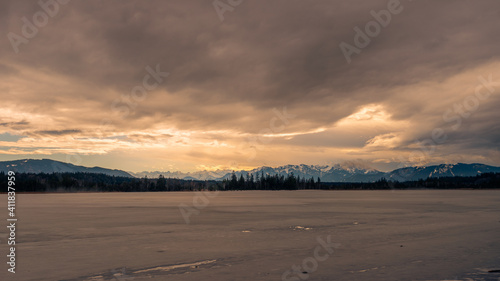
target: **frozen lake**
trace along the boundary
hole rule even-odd
[[[225,192],[203,198],[201,193],[101,193],[75,194],[17,194],[17,255],[16,274],[7,273],[6,220],[0,230],[2,271],[0,280],[218,280],[416,280],[500,280],[500,274],[487,271],[500,269],[500,190],[492,191],[462,190],[426,191],[267,191]],[[179,208],[179,204],[185,204],[184,210],[197,211],[190,216],[188,225]],[[7,197],[3,194],[0,198],[6,207]],[[4,209],[4,219],[8,212]]]

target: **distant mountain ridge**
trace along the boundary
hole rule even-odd
[[[8,161],[4,161],[0,162],[0,172],[6,173],[9,171],[14,171],[18,173],[75,173],[79,172],[90,173],[95,173],[104,174],[112,176],[127,177],[134,177],[127,172],[121,170],[101,168],[102,167],[87,167],[79,166],[68,163],[47,159],[35,160],[37,159],[24,159],[22,160]]]
[[[234,173],[238,176],[242,175],[246,177],[247,174],[261,175],[264,174],[275,175],[277,174],[286,176],[293,173],[295,176],[299,176],[302,178],[312,178],[316,179],[319,178],[324,182],[356,182],[375,181],[383,177],[385,173],[372,169],[368,169],[353,167],[344,167],[338,164],[332,166],[326,165],[306,165],[303,164],[299,165],[287,165],[274,168],[265,166],[248,171],[239,171]],[[231,178],[232,173],[226,175],[223,179]]]
[[[276,167],[270,167],[264,166],[247,171],[243,170],[233,172],[237,177],[251,175],[257,176],[266,175],[281,175],[285,176],[293,174],[302,178],[319,178],[323,182],[373,182],[384,178],[388,180],[399,181],[413,181],[430,177],[474,176],[484,173],[500,173],[500,167],[491,166],[477,163],[469,164],[459,163],[457,164],[445,164],[426,166],[419,166],[399,168],[389,172],[384,172],[364,167],[360,167],[353,165],[343,165],[339,164],[331,165],[287,165]],[[173,178],[189,180],[210,180],[219,181],[231,178],[233,171],[229,170],[204,171],[190,172],[186,173],[182,172],[162,172],[158,171],[152,172],[129,173],[121,170],[109,169],[98,167],[85,167],[48,159],[37,160],[31,159],[22,159],[24,160],[6,161],[0,162],[0,172],[7,172],[12,170],[21,173],[47,173],[70,172],[100,173],[113,176],[128,177],[139,177],[157,178],[161,175],[167,178]]]
[[[155,171],[151,172],[147,171],[136,173],[131,173],[133,176],[141,178],[145,177],[152,178],[157,178],[162,175],[166,178],[174,178],[190,180],[219,180],[228,174],[232,172],[232,170],[224,170],[208,171],[204,171],[190,172],[183,172],[177,171],[173,172],[167,171],[168,172]]]
[[[411,180],[415,180],[437,177],[449,177],[460,176],[464,177],[469,176],[474,176],[485,173],[500,173],[500,167],[496,167],[477,163],[469,164],[459,163],[457,164],[444,164],[428,166],[407,167],[394,170],[386,174],[385,178],[389,180],[403,181],[407,178],[411,178]]]
[[[477,163],[471,164],[457,163],[459,164],[445,164],[426,166],[405,167],[388,172],[384,172],[373,169],[353,166],[346,166],[338,164],[332,166],[326,165],[288,165],[276,167],[269,167],[265,166],[254,169],[248,171],[242,170],[234,172],[237,177],[251,175],[280,175],[286,176],[293,173],[294,175],[303,178],[319,178],[324,182],[371,182],[379,180],[382,178],[395,181],[411,181],[433,177],[474,176],[483,173],[490,173],[488,172],[500,173],[500,167],[496,167]],[[156,177],[160,176],[192,180],[218,180],[229,179],[232,175],[233,171],[227,170],[219,170],[215,171],[202,171],[190,173],[174,172],[150,172],[132,173],[137,177]]]

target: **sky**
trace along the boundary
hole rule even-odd
[[[22,1],[0,1],[0,157],[0,161],[29,158],[47,158],[85,166],[97,166],[133,171],[188,171],[226,169],[237,170],[291,164],[332,165],[338,163],[352,163],[385,171],[403,166],[445,163],[481,163],[500,166],[500,5],[497,0],[474,1],[374,0],[359,1],[303,0],[130,1],[60,0]]]

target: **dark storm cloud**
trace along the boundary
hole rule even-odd
[[[0,73],[37,73],[33,76],[17,75],[27,83],[37,83],[29,90],[15,91],[12,86],[0,86],[7,105],[29,113],[52,112],[58,129],[37,130],[39,134],[62,135],[82,132],[78,130],[59,128],[94,128],[104,118],[112,119],[112,125],[123,131],[144,130],[158,125],[186,130],[229,130],[252,134],[266,128],[273,117],[272,108],[286,108],[298,117],[286,127],[286,131],[307,131],[330,126],[368,104],[381,104],[390,114],[391,119],[419,124],[408,129],[403,144],[408,146],[414,139],[426,136],[433,127],[440,126],[441,115],[448,105],[448,95],[434,91],[420,92],[413,96],[403,90],[423,82],[438,85],[448,78],[499,60],[498,20],[500,8],[497,1],[401,1],[402,12],[393,15],[390,23],[358,54],[354,54],[349,65],[338,45],[343,42],[354,45],[355,27],[363,28],[373,18],[369,11],[387,9],[388,0],[366,1],[289,0],[269,1],[245,1],[231,12],[226,12],[221,23],[211,1],[72,1],[59,7],[59,11],[28,43],[19,45],[19,54],[15,53],[6,35],[10,32],[22,35],[23,17],[30,19],[40,8],[36,1],[3,1],[0,10],[1,33],[5,35],[0,42]],[[467,140],[468,146],[498,146],[498,134],[489,128],[496,128],[498,99],[491,99],[494,103],[481,109],[479,125],[474,128],[464,127],[449,133],[450,143]],[[110,106],[122,95],[129,95],[132,88],[141,84],[146,73],[145,66],[157,66],[171,75],[123,118],[118,118]],[[328,144],[360,147],[369,136],[358,136],[351,140],[347,134],[337,138],[325,131],[313,143],[308,136],[291,139],[294,145]],[[60,87],[59,81],[67,81]]]
[[[29,122],[25,121],[19,121],[17,122],[4,122],[0,123],[0,126],[5,127],[13,127],[29,125]]]
[[[81,130],[77,130],[73,129],[74,130],[48,130],[36,131],[34,132],[35,134],[44,135],[58,136],[74,134],[81,133]]]

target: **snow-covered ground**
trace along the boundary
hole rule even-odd
[[[0,227],[0,261],[3,265],[0,280],[213,280],[371,280],[499,280],[500,273],[488,272],[500,268],[500,191],[279,191],[223,192],[211,197],[193,193],[113,193],[71,194],[17,194],[17,255],[16,274],[7,273],[6,226]],[[183,210],[194,210],[187,223],[179,209],[181,203],[185,204]],[[7,195],[0,195],[1,204],[6,207]]]

